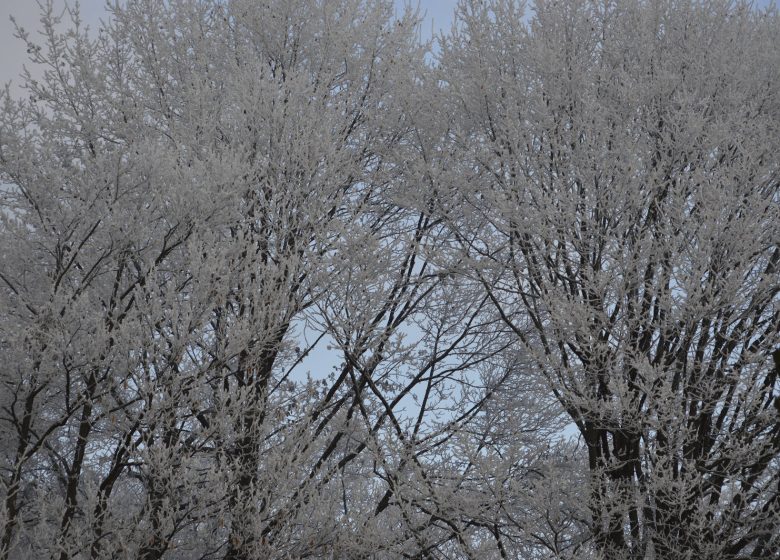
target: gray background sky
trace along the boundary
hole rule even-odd
[[[11,80],[16,81],[26,59],[25,47],[14,35],[14,28],[9,19],[13,15],[19,24],[28,31],[33,31],[40,28],[39,19],[39,10],[35,0],[0,0],[0,86]],[[427,20],[423,27],[423,33],[430,33],[431,24],[437,29],[442,27],[449,28],[452,13],[458,0],[420,0],[421,10],[427,14]],[[105,17],[105,0],[80,0],[82,19],[94,29],[99,23],[101,17]],[[55,4],[61,7],[65,5],[65,0],[55,0]],[[400,9],[404,4],[404,0],[395,0]],[[70,0],[69,5],[76,1]]]

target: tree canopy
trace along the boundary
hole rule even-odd
[[[79,559],[472,558],[641,560],[775,558],[780,548],[780,55],[778,9],[759,10],[746,2],[539,0],[528,8],[518,0],[460,0],[451,31],[428,43],[420,39],[420,14],[411,8],[398,15],[391,0],[127,0],[111,4],[108,19],[96,30],[86,31],[75,8],[60,16],[44,3],[40,36],[17,30],[30,56],[20,100],[5,89],[0,106],[0,560],[35,558]]]

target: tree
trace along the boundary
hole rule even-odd
[[[461,1],[451,37],[442,37],[440,74],[451,124],[447,142],[456,162],[452,198],[442,197],[442,207],[462,248],[472,277],[477,278],[508,326],[514,331],[586,444],[591,532],[597,551],[605,558],[767,558],[779,549],[780,403],[778,396],[778,331],[779,187],[778,174],[778,16],[775,8],[761,12],[744,2],[538,2],[526,21],[522,3],[511,0]]]
[[[0,558],[18,549],[36,555],[157,558],[190,540],[205,556],[256,557],[265,544],[252,534],[264,509],[278,515],[263,492],[298,493],[294,471],[304,469],[323,444],[303,440],[284,447],[291,435],[310,435],[308,425],[328,411],[327,420],[342,421],[330,406],[336,387],[321,399],[306,383],[288,383],[285,373],[298,358],[293,354],[293,320],[328,292],[325,264],[342,228],[355,217],[372,174],[382,168],[376,158],[394,141],[383,125],[389,80],[402,84],[419,49],[413,41],[413,15],[391,21],[389,3],[348,1],[339,3],[275,2],[260,8],[249,2],[137,2],[113,7],[110,21],[93,39],[79,28],[78,13],[72,13],[73,29],[59,36],[51,3],[43,17],[45,45],[38,46],[21,29],[34,62],[45,67],[43,80],[26,79],[30,100],[16,103],[6,95],[2,126],[2,173],[13,186],[4,192],[3,333],[4,355],[15,366],[5,372],[4,435],[9,441],[4,462],[4,527]],[[311,437],[329,438],[324,420]]]
[[[20,29],[33,63],[43,68],[43,79],[24,76],[29,99],[14,101],[6,91],[0,125],[0,170],[3,182],[0,336],[6,368],[2,372],[2,536],[0,557],[113,558],[268,558],[435,554],[439,546],[467,550],[468,517],[450,510],[436,477],[450,439],[479,413],[492,391],[470,378],[509,346],[482,294],[456,282],[440,252],[448,248],[445,228],[432,214],[430,195],[416,193],[410,168],[421,160],[412,132],[420,109],[400,101],[422,81],[425,46],[417,43],[415,13],[392,18],[392,3],[380,1],[288,2],[134,0],[112,6],[109,21],[92,36],[80,27],[78,11],[69,12],[71,28],[61,34],[51,3],[44,7],[42,45]],[[332,372],[303,373],[308,354],[328,340],[342,360]]]
[[[41,39],[17,30],[43,77],[22,76],[28,99],[0,99],[0,558],[264,559],[269,558],[764,558],[778,550],[780,442],[778,355],[778,81],[777,13],[728,2],[537,2],[529,19],[514,0],[463,0],[454,27],[431,66],[414,10],[394,17],[390,0],[129,0],[112,6],[107,22],[91,34],[71,9],[65,32],[51,2],[43,6]]]

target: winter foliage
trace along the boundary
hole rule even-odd
[[[5,89],[0,105],[0,560],[399,558],[669,560],[780,558],[780,53],[778,12],[738,1],[582,0],[460,0],[451,32],[424,43],[415,9],[397,14],[390,0],[127,0],[111,4],[109,19],[98,30],[84,30],[76,8],[60,14],[44,3],[40,33],[17,30],[30,56],[21,100]]]

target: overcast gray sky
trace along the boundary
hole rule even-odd
[[[9,18],[13,15],[19,24],[27,30],[33,31],[39,28],[39,11],[35,0],[0,0],[0,84],[4,84],[10,80],[16,81],[26,59],[25,48],[14,35],[14,28]],[[451,15],[458,0],[420,0],[421,10],[427,14],[427,19],[423,29],[424,33],[430,32],[432,22],[435,29],[448,28],[451,21]],[[105,0],[80,0],[82,18],[88,24],[94,28],[105,15]],[[61,7],[65,5],[65,0],[56,0],[55,4]],[[401,8],[404,4],[404,0],[396,0],[396,4]],[[73,0],[68,4],[75,4]]]

